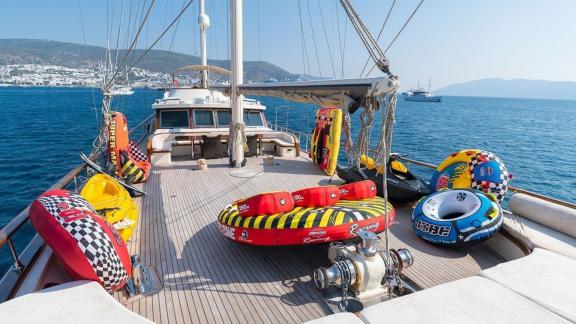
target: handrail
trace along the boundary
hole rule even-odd
[[[303,132],[294,130],[284,126],[276,125],[278,124],[268,122],[269,128],[274,129],[272,130],[278,131],[285,132],[297,137],[300,144],[301,145],[302,144],[301,137],[305,138],[304,144],[305,142],[305,146],[303,149],[301,146],[301,150],[305,152],[308,152],[310,139],[310,134]]]
[[[13,232],[20,228],[28,219],[28,211],[30,206],[28,206],[23,210],[7,224],[0,229],[0,248],[5,244],[7,239],[11,236]],[[46,191],[57,189],[61,189],[67,185],[86,168],[86,163],[82,163],[69,172],[54,184],[47,189]],[[154,118],[154,114],[151,114],[144,120],[130,130],[129,133],[130,134],[134,133],[137,129],[141,127]]]
[[[29,219],[28,214],[30,206],[30,204],[7,224],[0,229],[0,249],[7,243],[9,247],[14,260],[14,266],[19,274],[15,281],[8,283],[9,287],[5,287],[4,280],[11,270],[9,269],[1,275],[0,282],[0,287],[2,291],[0,295],[7,296],[5,289],[13,290],[18,283],[22,273],[24,273],[30,264],[23,264],[21,261],[23,256],[18,254],[12,242],[11,238]],[[87,163],[82,163],[70,171],[55,183],[47,189],[49,190],[62,189],[71,184],[87,167]],[[151,131],[150,122],[156,116],[152,113],[136,126],[130,129],[129,134],[132,134],[143,126],[146,126],[145,133],[138,142],[141,143],[147,132]],[[38,237],[37,233],[24,249],[24,253],[29,253],[35,255],[45,244],[36,244],[32,252],[28,249]],[[28,255],[26,259],[33,260],[32,256]]]
[[[555,198],[543,195],[532,191],[517,187],[513,186],[509,186],[509,190],[513,191],[517,193],[521,193],[550,202],[567,207],[571,208],[576,209],[576,203],[574,203]],[[437,167],[436,165],[416,160],[405,157],[400,155],[398,158],[407,162],[417,165],[429,168],[436,169]]]

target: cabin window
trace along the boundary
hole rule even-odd
[[[214,126],[214,120],[213,111],[211,110],[194,110],[194,120],[195,126],[206,127],[210,127]]]
[[[244,121],[246,126],[250,127],[250,126],[254,127],[259,126],[263,126],[263,123],[261,113],[258,111],[245,111],[244,114]]]
[[[178,111],[160,111],[160,128],[189,128],[189,118],[188,111],[184,110]]]
[[[221,110],[217,111],[217,118],[218,126],[220,127],[225,126],[229,126],[231,122],[231,112],[227,110]]]

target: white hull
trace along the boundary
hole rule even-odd
[[[440,102],[442,101],[442,97],[440,96],[406,96],[404,97],[405,101],[409,101],[426,102]]]

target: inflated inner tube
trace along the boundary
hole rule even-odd
[[[430,186],[433,191],[449,188],[454,189],[470,188],[480,190],[495,195],[499,203],[505,196],[508,189],[508,184],[511,178],[505,165],[497,156],[490,152],[476,149],[467,149],[453,153],[438,166],[430,182]]]
[[[414,230],[418,236],[425,240],[435,244],[449,246],[465,246],[475,244],[486,240],[499,230],[502,224],[502,210],[493,197],[477,190],[470,190],[458,189],[456,190],[443,190],[422,199],[415,208],[412,217]]]

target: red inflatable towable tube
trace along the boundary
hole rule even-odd
[[[322,186],[320,187],[316,187],[303,189],[296,191],[292,193],[293,199],[294,197],[295,206],[300,207],[321,207],[330,206],[336,204],[340,199],[340,192],[337,186]]]
[[[110,292],[118,290],[124,286],[131,274],[131,263],[129,253],[125,244],[115,229],[98,215],[87,201],[77,194],[63,190],[53,190],[43,194],[34,201],[29,210],[29,217],[36,231],[52,249],[72,277],[79,280],[90,280],[99,282],[104,288]]]
[[[372,198],[376,196],[377,192],[376,184],[371,180],[365,180],[342,185],[338,186],[340,193],[340,199],[345,200],[360,200],[365,199]]]
[[[111,163],[115,166],[117,175],[123,178],[129,183],[139,183],[147,180],[151,168],[151,164],[146,154],[141,151],[139,145],[129,139],[129,134],[128,127],[125,115],[119,112],[111,112],[110,117],[110,121],[108,127],[108,150]]]
[[[288,192],[270,192],[256,195],[248,198],[237,201],[238,211],[239,215],[243,217],[247,217],[261,215],[269,215],[291,211],[294,207],[294,201],[291,194]]]

